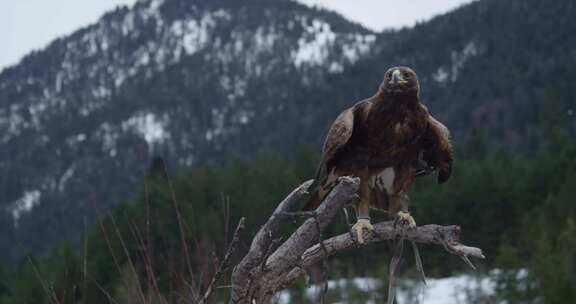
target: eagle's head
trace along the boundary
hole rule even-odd
[[[419,84],[417,76],[415,72],[411,68],[402,66],[394,67],[387,70],[380,88],[384,93],[398,95],[419,95]]]

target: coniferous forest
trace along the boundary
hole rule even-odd
[[[251,237],[283,196],[295,186],[312,175],[317,153],[303,149],[289,159],[270,154],[258,156],[254,161],[228,163],[224,165],[199,168],[181,176],[168,176],[160,159],[151,165],[139,188],[138,199],[121,205],[89,228],[80,247],[62,243],[47,257],[32,257],[20,263],[16,270],[4,271],[2,303],[70,303],[140,303],[142,297],[155,304],[159,293],[169,302],[186,302],[205,287],[215,266],[213,257],[221,255],[240,216],[247,216],[247,227],[242,236],[245,241],[241,247],[245,250]],[[530,303],[534,301],[549,303],[564,303],[574,297],[576,246],[576,209],[573,203],[576,179],[576,144],[565,139],[556,143],[548,150],[531,157],[512,157],[504,153],[477,151],[475,141],[458,151],[460,156],[452,182],[445,186],[437,186],[432,177],[420,178],[412,194],[413,210],[419,224],[461,224],[465,241],[483,249],[487,259],[478,263],[475,275],[492,277],[496,285],[494,294],[474,294],[474,303],[493,303],[504,299],[512,303]],[[368,277],[385,279],[391,250],[389,245],[381,244],[338,256],[330,260],[329,279]],[[464,263],[436,247],[423,247],[424,266],[429,277],[443,277],[469,271]],[[407,253],[400,277],[411,278],[416,277],[414,266]],[[346,223],[343,217],[329,229],[328,234],[346,232]],[[370,296],[359,292],[355,301],[361,303]],[[224,288],[218,294],[221,300],[226,300],[227,292]],[[286,224],[286,233],[290,233],[290,223]]]
[[[19,64],[0,71],[0,244],[0,303],[194,303],[202,296],[230,242],[235,226],[243,216],[247,220],[233,264],[247,251],[252,238],[277,205],[293,188],[314,176],[324,136],[331,121],[341,110],[374,93],[386,68],[396,65],[411,65],[420,76],[423,100],[432,113],[450,128],[455,149],[454,170],[448,184],[437,185],[433,176],[419,177],[410,195],[412,212],[418,224],[461,225],[463,242],[483,249],[486,260],[476,261],[475,272],[439,247],[421,246],[425,272],[431,280],[464,276],[479,284],[466,287],[464,303],[572,303],[576,297],[576,43],[576,3],[571,0],[478,0],[413,27],[375,33],[332,12],[286,0],[140,0],[132,7],[121,7],[104,15],[98,22],[52,42],[47,48],[27,55]],[[371,290],[349,285],[329,288],[327,302],[385,303],[392,244],[380,243],[330,257],[326,280],[351,282],[359,278],[375,280]],[[401,303],[426,303],[411,253],[406,251],[399,271]],[[309,282],[300,281],[278,303],[315,303],[308,286],[321,281],[321,269],[311,269]],[[223,303],[228,301],[231,269],[226,270],[210,302]],[[348,226],[343,212],[324,234],[333,235],[347,232]],[[283,237],[288,237],[300,220],[288,220],[283,226]],[[386,219],[381,213],[373,221]]]

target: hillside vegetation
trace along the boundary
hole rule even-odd
[[[153,297],[160,293],[172,303],[193,299],[193,290],[203,290],[214,268],[215,257],[222,254],[234,225],[240,217],[247,217],[247,227],[242,236],[243,244],[235,262],[249,245],[251,237],[281,199],[296,185],[310,177],[315,153],[303,152],[291,160],[273,156],[261,156],[250,162],[234,162],[225,166],[200,168],[183,176],[168,177],[160,160],[151,166],[137,200],[122,205],[89,230],[81,250],[74,250],[67,244],[48,257],[23,262],[17,271],[6,282],[1,303],[49,303],[52,293],[63,303],[113,303],[109,295],[123,303],[132,303],[139,293]],[[497,276],[498,293],[489,297],[493,302],[494,296],[516,303],[538,303],[542,298],[547,303],[563,303],[574,296],[572,287],[576,282],[573,270],[576,262],[575,230],[576,211],[573,200],[576,183],[576,142],[562,142],[551,152],[543,152],[534,157],[520,158],[498,153],[475,153],[462,151],[452,179],[447,185],[438,186],[431,177],[420,178],[411,196],[414,214],[419,224],[458,224],[463,227],[465,242],[484,249],[487,259],[481,263],[479,274],[494,268],[502,270]],[[329,278],[369,276],[385,279],[391,251],[387,243],[340,255],[330,261]],[[461,261],[438,248],[425,248],[423,252],[427,274],[436,277],[449,275],[468,270]],[[346,224],[343,217],[328,231],[328,235],[346,232]],[[402,276],[411,277],[415,269],[407,254]],[[225,288],[217,294],[222,300],[227,297]],[[291,226],[288,220],[283,237],[287,237]],[[528,275],[517,279],[519,270],[527,271]]]

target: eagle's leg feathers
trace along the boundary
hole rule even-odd
[[[363,245],[364,241],[363,233],[365,229],[369,231],[373,231],[374,229],[370,221],[370,203],[369,198],[370,190],[367,183],[365,184],[361,184],[359,191],[359,198],[356,205],[356,210],[357,222],[352,227],[352,231],[356,233],[358,243]]]
[[[416,223],[415,219],[411,216],[409,212],[405,211],[399,211],[396,215],[396,217],[394,221],[394,228],[398,225],[412,229],[416,227]]]
[[[409,199],[408,195],[404,193],[401,193],[393,196],[392,195],[390,213],[395,215],[394,223],[394,227],[400,226],[404,228],[412,229],[416,227],[416,221],[411,215],[409,211]]]
[[[364,239],[363,235],[364,229],[369,230],[367,231],[371,231],[375,230],[371,223],[369,218],[358,218],[357,223],[352,226],[352,230],[353,230],[357,237],[357,240],[359,244],[363,244],[364,243]]]

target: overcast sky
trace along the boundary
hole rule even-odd
[[[60,36],[68,34],[78,28],[96,21],[102,14],[118,5],[131,5],[137,0],[0,0],[0,69],[8,65],[17,63],[20,58],[32,50],[44,47],[52,40]],[[437,14],[445,12],[472,0],[298,0],[310,5],[320,5],[337,11],[350,19],[363,24],[371,29],[380,30],[384,28],[408,26],[420,20],[425,20]]]

